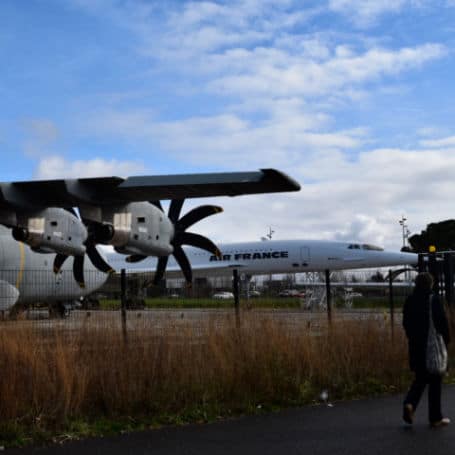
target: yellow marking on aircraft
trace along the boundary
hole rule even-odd
[[[23,279],[23,277],[25,266],[25,247],[23,243],[22,242],[18,242],[20,251],[20,265],[15,287],[19,290],[19,288]]]

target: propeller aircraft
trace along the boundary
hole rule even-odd
[[[130,263],[140,262],[150,256],[158,257],[156,277],[162,277],[165,272],[169,255],[173,255],[188,283],[192,280],[191,264],[181,245],[190,245],[207,251],[216,256],[221,254],[211,239],[186,231],[195,223],[222,210],[219,206],[205,205],[197,207],[180,218],[181,209],[186,198],[232,196],[300,190],[300,184],[276,169],[264,169],[259,171],[242,172],[149,176],[87,178],[38,181],[6,182],[0,183],[0,224],[9,229],[13,239],[21,245],[3,238],[0,253],[0,309],[7,309],[15,303],[23,292],[22,286],[26,281],[26,264],[32,264],[42,271],[52,270],[56,278],[64,268],[71,267],[76,286],[70,294],[76,297],[92,290],[93,286],[86,290],[84,271],[93,267],[105,278],[96,282],[95,287],[102,284],[108,274],[115,271],[98,250],[96,245],[110,245],[119,253],[126,256]],[[160,200],[171,200],[169,213],[165,215]],[[14,279],[8,278],[1,270],[10,271],[15,268],[19,272]],[[53,288],[48,288],[49,294],[53,293]],[[90,261],[86,266],[86,255]],[[53,257],[50,265],[49,254]],[[27,292],[33,294],[31,287]]]

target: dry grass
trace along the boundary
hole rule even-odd
[[[208,323],[204,330],[183,324],[172,326],[159,333],[146,327],[129,332],[126,345],[118,328],[99,330],[84,329],[70,336],[61,329],[39,331],[32,328],[20,328],[0,331],[0,423],[15,422],[31,427],[58,428],[60,423],[82,418],[89,420],[101,417],[116,418],[135,415],[151,418],[162,416],[181,416],[199,409],[210,409],[224,414],[246,412],[260,405],[267,408],[318,401],[321,390],[328,389],[331,399],[368,395],[401,389],[407,380],[406,346],[399,328],[392,343],[389,326],[373,320],[335,322],[331,330],[312,335],[306,327],[287,327],[275,321],[272,316],[260,319],[246,316],[239,332],[231,319],[222,325]]]

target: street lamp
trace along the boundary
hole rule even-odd
[[[402,228],[402,235],[403,247],[404,249],[407,245],[410,232],[408,228],[408,225],[406,224],[407,218],[402,215],[401,219],[398,221]],[[410,280],[409,271],[405,271],[405,281],[409,281]]]
[[[402,215],[402,218],[398,221],[402,228],[402,235],[403,247],[405,247],[408,241],[408,239],[410,232],[408,229],[408,225],[406,224],[407,218]]]

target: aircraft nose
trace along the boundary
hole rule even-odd
[[[401,253],[407,264],[413,265],[417,265],[418,261],[418,255],[414,253]]]
[[[399,253],[393,253],[395,254],[396,264],[399,265],[417,265],[418,261],[418,255],[414,253],[410,253],[403,252]]]

